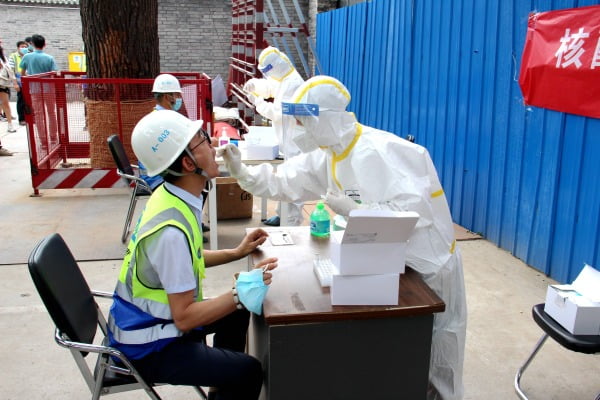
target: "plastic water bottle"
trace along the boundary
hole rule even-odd
[[[318,237],[329,237],[330,231],[330,216],[323,203],[321,201],[317,203],[316,207],[310,216],[310,229],[311,235]]]

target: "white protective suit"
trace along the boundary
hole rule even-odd
[[[230,147],[221,149],[227,166],[238,180],[241,187],[255,195],[284,201],[315,200],[328,193],[328,203],[333,210],[344,209],[348,199],[343,194],[361,202],[360,207],[401,211],[417,211],[420,218],[407,246],[406,264],[419,272],[429,286],[442,298],[446,305],[445,311],[434,315],[428,398],[451,400],[463,398],[462,380],[467,316],[462,260],[454,238],[454,228],[448,205],[432,161],[426,149],[392,134],[359,124],[353,113],[344,111],[351,97],[342,83],[329,77],[317,76],[308,80],[295,92],[292,102],[319,104],[319,117],[296,117],[307,130],[295,129],[295,140],[302,144],[302,151],[308,151],[318,145],[319,149],[290,158],[277,167],[276,174],[268,163],[250,167],[240,164],[238,150]]]
[[[286,159],[301,153],[300,151],[290,138],[285,138],[282,126],[282,115],[281,102],[289,102],[294,92],[304,81],[287,56],[274,47],[267,47],[260,54],[258,67],[266,78],[259,79],[255,78],[248,80],[244,86],[244,90],[248,93],[248,99],[255,104],[256,110],[259,114],[271,120],[276,134],[281,151]],[[293,226],[301,225],[303,220],[302,212],[303,202],[288,203],[288,222],[282,220],[281,224]],[[264,100],[269,98],[273,98],[272,103]]]

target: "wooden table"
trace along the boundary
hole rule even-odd
[[[268,228],[269,232],[286,229],[291,235],[295,245],[274,246],[268,241],[255,253],[248,258],[251,265],[265,257],[279,257],[279,266],[274,272],[273,281],[264,303],[262,316],[253,315],[250,332],[249,352],[262,361],[265,372],[265,383],[261,397],[272,400],[319,399],[425,399],[428,380],[433,314],[444,311],[446,305],[422,280],[418,273],[409,268],[400,278],[399,302],[397,306],[331,306],[329,288],[321,288],[312,269],[312,262],[315,252],[328,257],[328,240],[311,238],[308,226]]]

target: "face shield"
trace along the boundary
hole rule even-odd
[[[319,114],[319,107],[317,104],[297,103],[282,103],[282,142],[284,145],[284,156],[285,154],[285,143],[291,141],[299,148],[301,152],[306,153],[310,152],[319,148],[319,146],[312,134],[312,128],[318,124]]]

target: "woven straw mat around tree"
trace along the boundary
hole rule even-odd
[[[119,125],[117,109],[117,103],[110,101],[98,101],[86,99],[88,132],[90,133],[90,160],[92,168],[115,168],[115,162],[108,147],[107,138],[111,135],[119,132]],[[149,100],[127,101],[121,102],[122,135],[121,139],[126,152],[131,163],[137,163],[137,159],[131,147],[131,134],[134,127],[141,118],[151,112],[155,104],[154,98]]]

